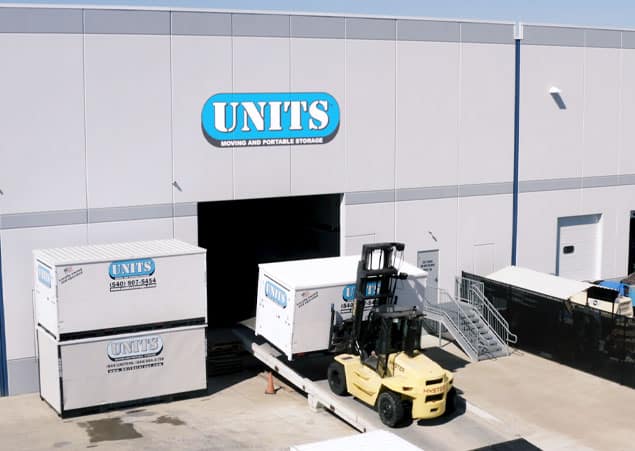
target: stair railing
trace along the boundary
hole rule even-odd
[[[504,345],[513,344],[517,342],[517,336],[511,332],[507,321],[493,305],[484,294],[484,283],[467,278],[457,277],[455,280],[455,291],[459,300],[473,306],[491,330]]]
[[[437,293],[437,304],[434,304],[424,297],[423,302],[423,311],[434,315],[443,318],[445,323],[444,325],[452,335],[460,335],[454,337],[458,340],[460,336],[468,349],[463,350],[471,357],[478,359],[481,353],[479,343],[479,332],[477,326],[457,300],[452,297],[446,290],[438,288],[433,288]]]

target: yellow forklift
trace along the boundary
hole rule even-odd
[[[403,257],[404,243],[377,243],[363,245],[361,259],[358,265],[355,297],[351,319],[336,325],[332,309],[331,336],[331,348],[334,352],[345,351],[335,356],[328,369],[328,380],[331,390],[338,395],[350,394],[376,409],[382,422],[389,427],[397,426],[410,419],[430,419],[455,411],[456,391],[453,385],[453,374],[430,359],[420,350],[420,339],[424,314],[415,309],[398,306],[395,290],[398,281],[407,279],[407,274],[399,273],[399,265]]]

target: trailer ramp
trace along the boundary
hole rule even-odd
[[[309,406],[313,409],[322,408],[330,411],[359,431],[364,432],[376,429],[369,420],[361,416],[342,398],[332,393],[330,389],[300,374],[289,366],[284,360],[284,354],[260,337],[256,337],[253,330],[253,321],[247,320],[232,330],[242,342],[245,349],[255,357],[298,389],[307,394]]]

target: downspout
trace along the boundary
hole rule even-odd
[[[512,223],[512,238],[511,261],[511,265],[515,266],[517,263],[517,246],[518,224],[518,190],[519,182],[519,131],[520,98],[520,59],[521,43],[523,32],[523,27],[521,23],[517,23],[514,30],[515,48],[515,73],[514,77],[515,81],[514,114],[514,149],[513,172],[513,200]]]

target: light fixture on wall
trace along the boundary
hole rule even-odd
[[[551,86],[549,89],[549,93],[557,105],[559,109],[563,110],[566,109],[566,105],[562,97],[560,88],[556,86]]]
[[[561,90],[556,86],[551,86],[550,90],[549,88],[549,93],[552,95],[559,95],[561,94]]]

